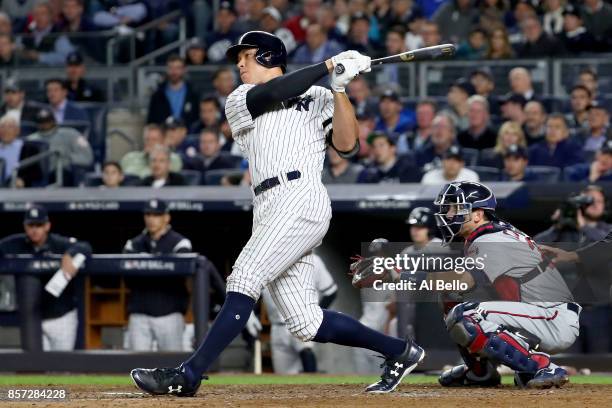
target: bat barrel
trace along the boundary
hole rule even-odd
[[[382,58],[374,59],[371,61],[371,65],[377,65],[391,63],[412,62],[433,60],[452,57],[456,51],[454,44],[444,44],[435,46],[423,48],[395,55]]]

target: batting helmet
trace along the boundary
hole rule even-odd
[[[433,211],[426,207],[415,207],[410,213],[406,223],[413,226],[425,227],[429,229],[429,234],[432,238],[435,234],[436,223]]]
[[[255,57],[256,61],[261,65],[269,68],[276,67],[280,67],[285,73],[287,64],[287,52],[284,44],[282,40],[276,36],[267,32],[261,31],[250,31],[241,36],[238,43],[228,48],[226,55],[229,61],[236,64],[238,60],[238,55],[241,50],[245,49],[256,48],[257,50]]]
[[[470,221],[472,211],[478,209],[483,209],[489,214],[493,215],[497,204],[496,199],[493,193],[489,188],[482,184],[474,182],[455,182],[444,185],[433,204],[439,205],[439,212],[435,214],[436,223],[443,235],[444,243],[450,243],[459,232],[463,224]]]

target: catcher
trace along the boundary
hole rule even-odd
[[[549,355],[565,350],[573,344],[579,333],[579,317],[582,307],[573,302],[573,297],[558,271],[548,258],[544,257],[531,238],[496,216],[496,198],[489,188],[479,183],[469,182],[454,182],[444,186],[435,201],[440,210],[435,216],[445,244],[449,244],[457,235],[465,239],[464,258],[480,258],[483,268],[459,274],[453,271],[432,273],[416,272],[395,274],[398,279],[419,283],[428,280],[459,281],[468,285],[468,291],[477,287],[489,287],[497,300],[491,301],[447,304],[445,321],[450,337],[458,346],[464,363],[442,373],[438,381],[444,386],[497,386],[502,382],[496,368],[501,363],[515,371],[515,384],[522,387],[545,389],[564,385],[569,379],[566,371],[552,362]],[[354,271],[353,286],[360,287],[371,285],[373,278],[364,266],[369,262],[359,261],[351,266]],[[393,278],[392,273],[385,273],[385,279]]]

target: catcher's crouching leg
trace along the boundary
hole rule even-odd
[[[485,332],[481,326],[483,319],[480,313],[476,310],[477,304],[471,303],[463,303],[456,306],[450,311],[445,320],[448,331],[452,340],[465,350],[468,354],[487,359],[494,363],[504,364],[525,377],[537,378],[539,374],[547,370],[555,370],[556,366],[550,362],[550,358],[547,354],[532,351],[529,343],[511,331],[499,326],[495,332]],[[559,386],[568,380],[560,380],[553,385]],[[459,377],[458,369],[455,370],[455,378]],[[442,376],[448,380],[449,376]]]

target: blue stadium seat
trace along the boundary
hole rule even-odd
[[[479,150],[475,149],[467,148],[462,148],[463,156],[465,161],[465,165],[468,166],[475,166],[477,165],[480,153]]]
[[[92,172],[85,174],[83,181],[83,185],[86,187],[97,187],[103,184],[102,178],[102,174]],[[123,186],[138,186],[141,184],[141,180],[138,176],[126,174],[124,176]]]
[[[186,185],[191,186],[195,186],[200,185],[201,178],[201,174],[199,171],[193,170],[182,170],[180,173],[184,179]]]
[[[587,181],[590,171],[589,164],[580,163],[571,166],[563,167],[563,181],[578,182]]]
[[[67,127],[72,128],[76,130],[80,133],[86,138],[89,139],[91,124],[89,121],[66,121],[61,124],[62,127]]]
[[[476,172],[479,176],[481,181],[499,181],[501,177],[501,171],[498,169],[493,167],[477,166],[468,166],[466,167]]]
[[[531,176],[538,181],[545,182],[559,182],[561,175],[561,171],[558,167],[542,166],[528,166],[526,169],[526,174]]]
[[[25,121],[21,121],[20,124],[20,135],[21,137],[25,137],[37,131],[38,129],[37,125],[33,122]]]
[[[103,163],[105,158],[106,142],[106,121],[108,110],[106,103],[92,102],[79,102],[77,105],[87,111],[90,118],[91,127],[88,138],[94,152],[95,161],[98,163]]]
[[[221,185],[221,179],[225,176],[235,176],[237,177],[242,175],[242,171],[238,169],[222,169],[218,170],[210,170],[205,173],[205,185]]]

